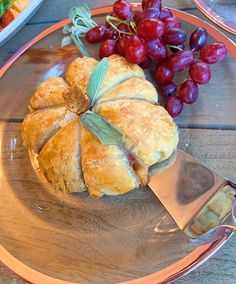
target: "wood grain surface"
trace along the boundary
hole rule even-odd
[[[226,58],[229,62],[228,66],[228,70],[223,70],[219,67],[213,67],[213,79],[205,93],[210,93],[210,99],[201,94],[201,102],[197,103],[194,107],[189,107],[178,121],[181,126],[180,133],[181,140],[179,147],[207,164],[232,180],[236,181],[235,161],[236,157],[236,111],[235,84],[236,67],[235,63],[230,58]],[[66,17],[70,7],[82,3],[82,1],[70,0],[66,1],[60,0],[46,0],[45,3],[37,13],[30,21],[16,36],[0,49],[0,64],[5,62],[7,58],[15,52],[23,44],[52,24]],[[214,283],[218,284],[225,283],[236,283],[236,255],[235,250],[236,238],[234,235],[225,246],[203,265],[188,275],[174,283],[188,283],[193,284],[204,283]],[[185,10],[192,14],[197,15],[204,19],[200,12],[195,9],[190,0],[165,0],[164,5]],[[0,264],[0,283],[13,284],[18,284],[27,283],[8,269],[4,265]],[[26,111],[26,102],[19,97],[18,107],[14,112],[13,119],[22,119]],[[1,105],[8,106],[11,104],[11,93],[8,86],[4,85],[1,80],[1,86],[0,93],[4,92],[6,101],[0,101]],[[104,5],[109,5],[113,2],[105,0],[94,1],[90,0],[85,2],[91,7],[98,7]],[[8,135],[14,134],[19,128],[19,123],[10,123]],[[227,74],[224,78],[224,82],[221,89],[214,89],[214,81],[222,80],[223,74]],[[232,92],[226,94],[223,86],[230,85]],[[34,89],[34,82],[28,88]],[[44,68],[48,68],[47,62]],[[5,115],[1,113],[1,119]],[[217,130],[224,128],[228,130]],[[136,3],[140,1],[132,1]]]

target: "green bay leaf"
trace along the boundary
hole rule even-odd
[[[109,62],[108,58],[103,58],[97,65],[94,69],[90,77],[89,82],[87,86],[87,93],[90,99],[90,103],[92,107],[96,102],[97,100],[100,96],[100,89],[103,82],[108,69]]]
[[[77,47],[81,52],[83,56],[85,56],[89,57],[90,55],[86,48],[85,47],[83,43],[80,39],[79,36],[78,36],[74,33],[72,33],[71,37]]]
[[[66,46],[71,44],[72,42],[72,38],[69,36],[67,36],[63,38],[61,42],[61,47],[64,48]]]
[[[123,134],[106,120],[103,117],[96,114],[90,111],[86,112],[80,116],[80,124],[85,127],[88,131],[96,136],[102,144],[107,145],[122,145],[123,141]]]
[[[63,33],[65,34],[69,34],[73,41],[77,47],[81,52],[83,56],[90,56],[89,53],[80,39],[80,37],[84,37],[88,30],[92,28],[97,26],[97,25],[92,19],[91,11],[90,10],[86,4],[83,4],[82,6],[76,7],[71,8],[68,15],[71,20],[71,25],[65,25],[63,29]],[[66,38],[62,40],[62,47],[66,46],[70,39]]]

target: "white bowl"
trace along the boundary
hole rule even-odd
[[[4,28],[2,32],[0,32],[0,47],[8,41],[14,34],[18,32],[27,21],[32,17],[42,4],[44,0],[32,0],[29,6],[25,9],[5,28]]]

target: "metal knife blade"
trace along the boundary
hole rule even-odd
[[[236,190],[231,186],[229,181],[221,175],[210,169],[205,165],[183,151],[178,149],[175,161],[166,169],[154,175],[151,179],[148,185],[164,206],[173,218],[181,230],[183,230],[189,237],[193,238],[197,237],[221,223],[225,217],[229,214],[235,200]]]

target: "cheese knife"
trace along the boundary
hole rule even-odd
[[[153,175],[148,185],[164,206],[172,217],[178,226],[189,238],[196,239],[214,230],[220,226],[226,227],[236,233],[236,186],[235,184],[209,168],[205,165],[180,149],[177,149],[176,155],[169,162],[164,161],[159,166],[162,170]]]

